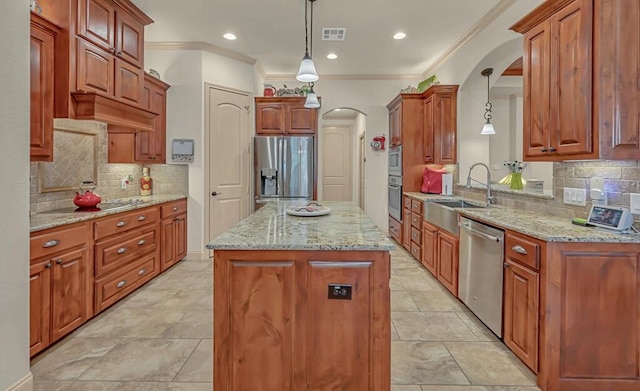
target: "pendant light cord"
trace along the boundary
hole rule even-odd
[[[310,56],[312,59],[313,53],[313,4],[315,0],[309,0],[311,3],[311,21],[310,44]]]
[[[305,53],[307,54],[309,53],[308,44],[308,17],[307,4],[307,0],[303,0],[305,1]]]

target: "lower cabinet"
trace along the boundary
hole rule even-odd
[[[389,232],[391,236],[396,242],[401,243],[402,243],[402,224],[394,218],[391,216],[389,216]]]
[[[422,237],[422,257],[421,262],[453,295],[457,297],[458,291],[458,279],[459,257],[458,255],[459,241],[458,237],[427,222],[423,222]]]
[[[161,223],[161,245],[160,265],[161,271],[164,271],[185,257],[187,252],[186,241],[187,243],[187,200],[177,201],[166,205],[161,208],[161,214],[162,218]]]
[[[214,280],[214,389],[220,391],[253,390],[335,390],[342,389],[380,391],[389,390],[390,378],[390,328],[389,253],[381,251],[282,251],[216,250]]]
[[[90,278],[93,271],[93,262],[91,258],[90,237],[91,227],[84,222],[32,234],[30,246],[31,254],[30,279],[30,354],[34,355],[69,333],[82,324],[93,315],[92,295],[93,291],[90,285]]]
[[[410,209],[405,207],[403,210],[402,233],[402,243],[404,248],[409,251],[411,250],[411,219],[412,213]],[[405,197],[406,200],[409,200],[409,204],[411,200]]]

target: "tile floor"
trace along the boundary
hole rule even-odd
[[[185,260],[138,291],[93,319],[44,353],[34,359],[32,365],[36,391],[212,391],[212,262],[208,260]],[[534,375],[483,325],[404,250],[399,249],[392,252],[391,304],[392,312],[392,391],[537,391]]]

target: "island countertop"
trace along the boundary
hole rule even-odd
[[[258,250],[328,250],[351,251],[387,251],[396,248],[390,240],[356,204],[345,202],[320,202],[324,206],[330,207],[331,211],[328,215],[313,217],[301,217],[288,215],[285,209],[292,206],[305,204],[298,201],[278,201],[269,203],[236,225],[207,244],[207,249]]]

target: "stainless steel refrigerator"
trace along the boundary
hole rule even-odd
[[[314,137],[306,136],[255,136],[254,141],[254,166],[256,210],[266,202],[279,199],[309,199],[313,198],[314,176]]]

